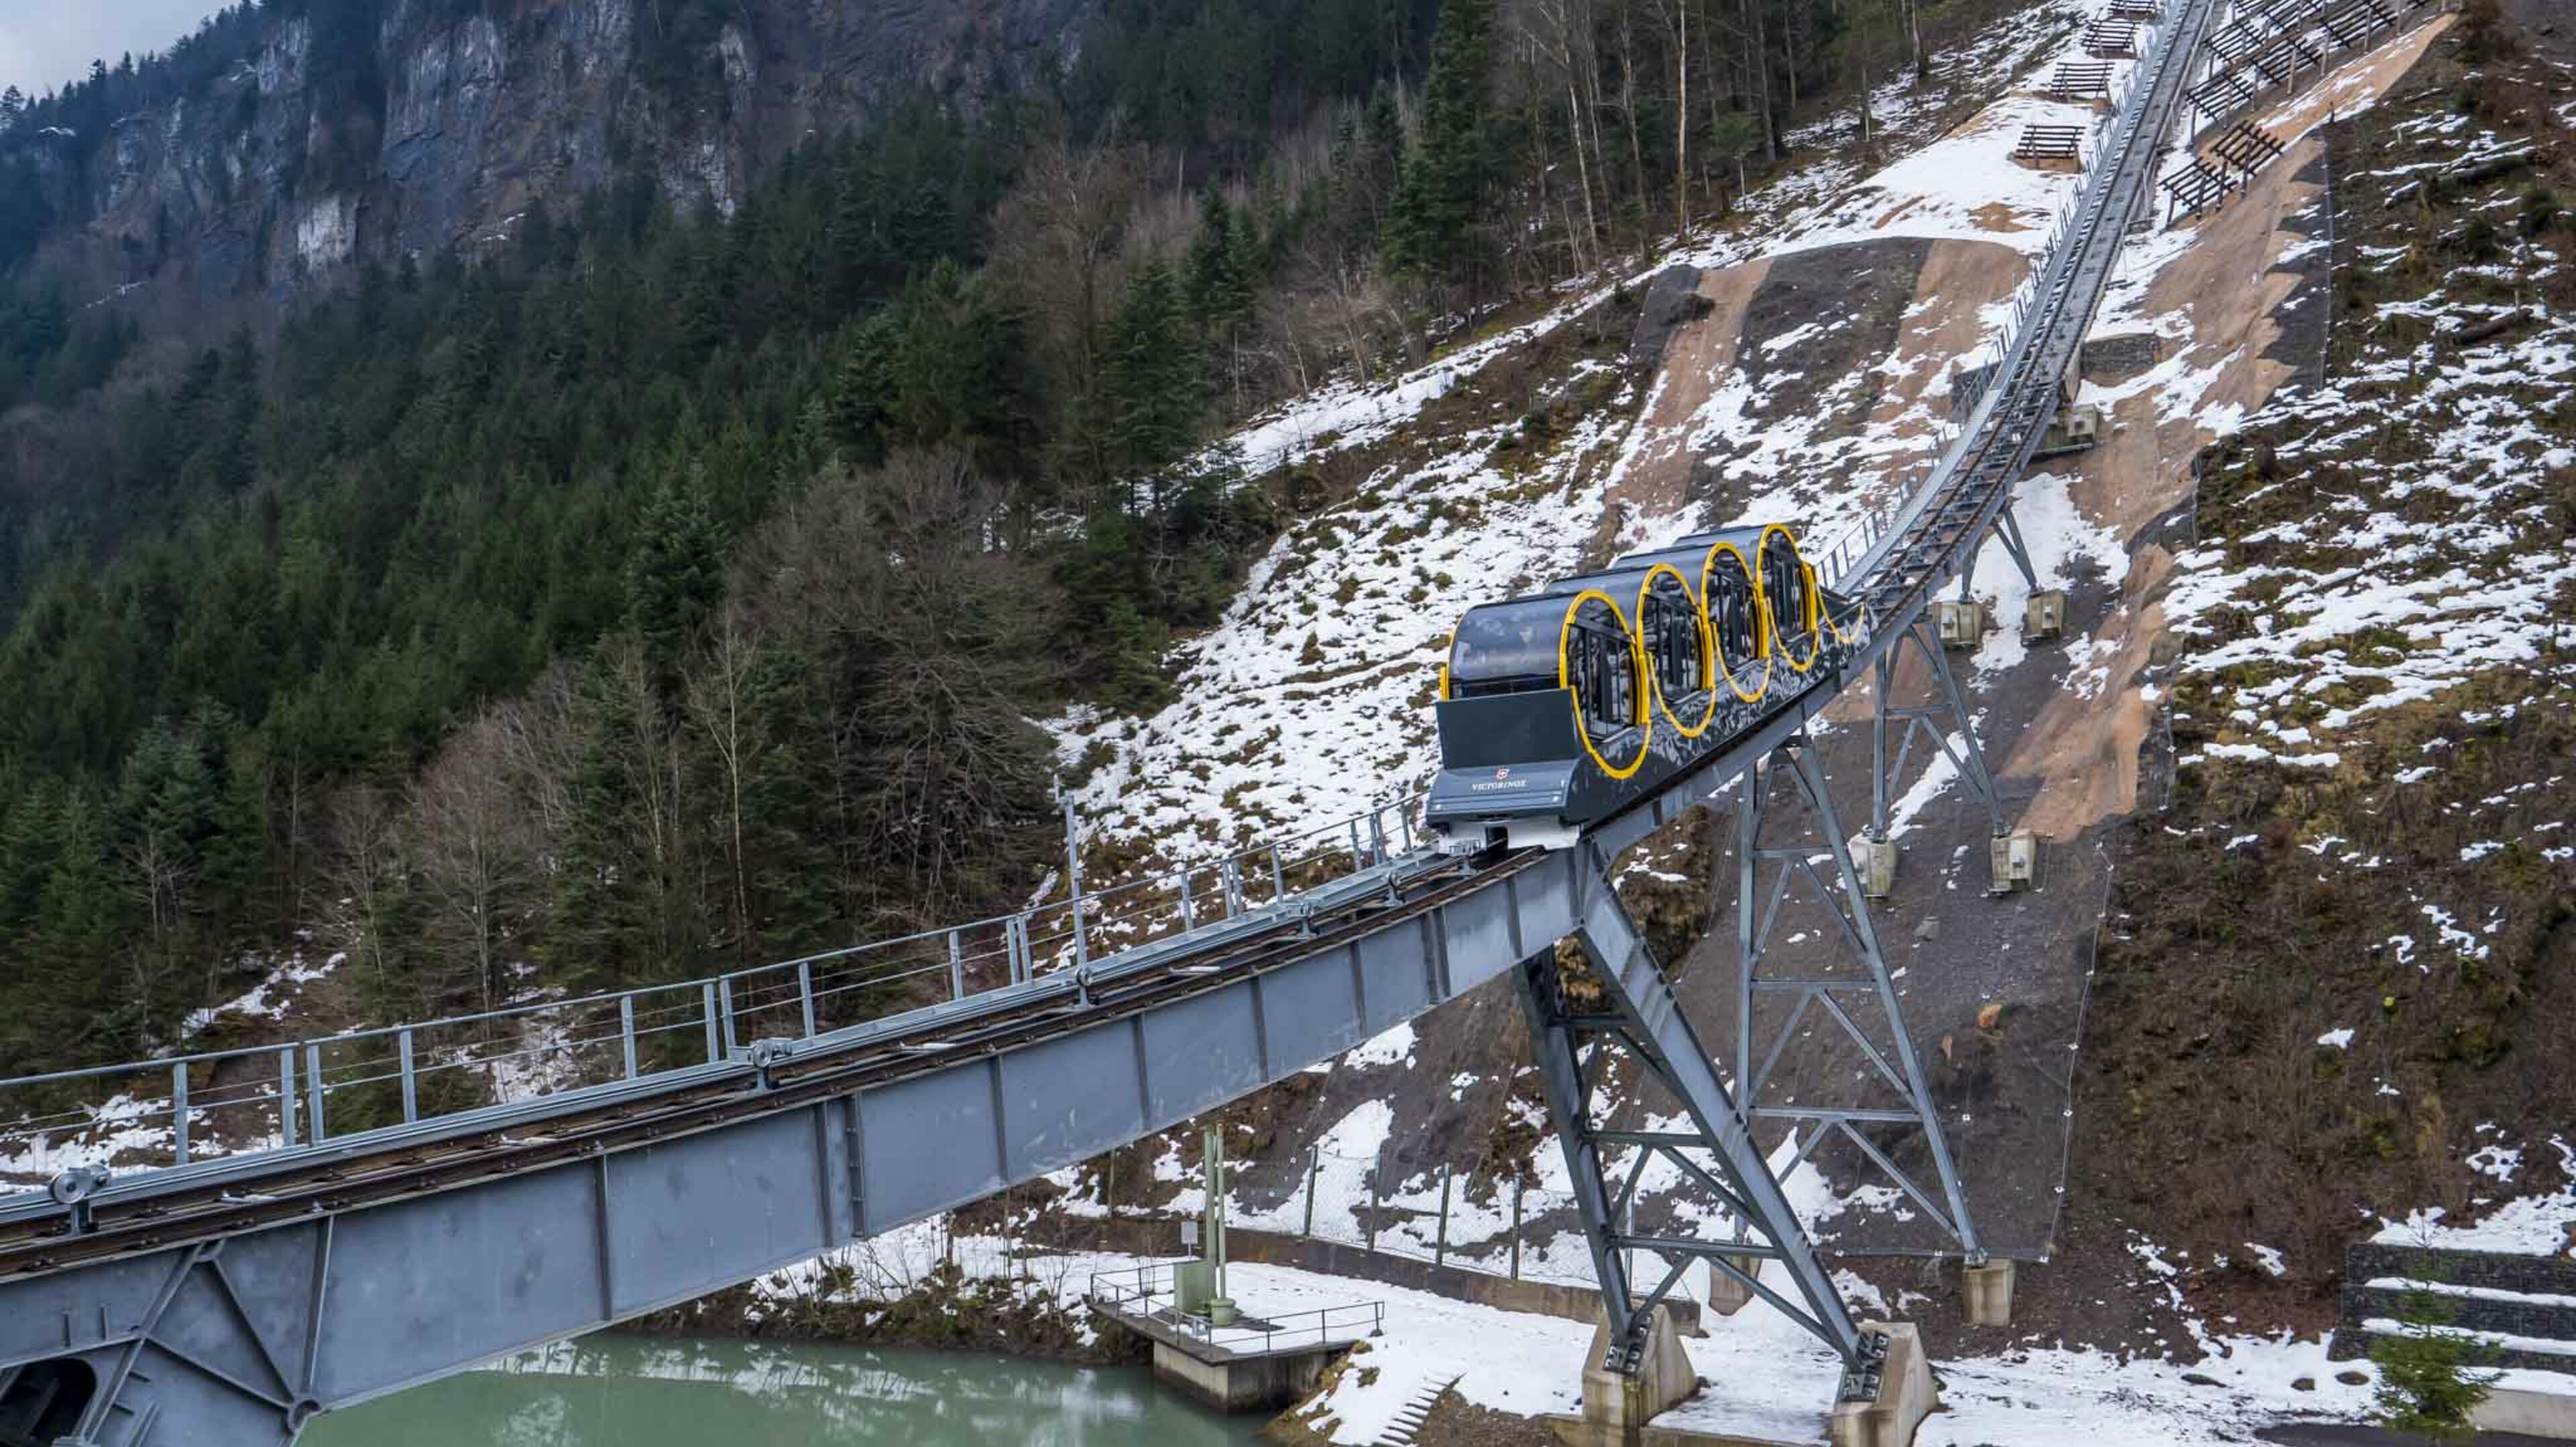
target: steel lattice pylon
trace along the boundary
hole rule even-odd
[[[1653,1309],[1677,1287],[1689,1262],[1700,1259],[1770,1303],[1832,1348],[1844,1360],[1843,1399],[1866,1400],[1877,1394],[1887,1338],[1857,1326],[1830,1280],[1732,1098],[1611,884],[1599,843],[1588,839],[1576,847],[1576,942],[1602,999],[1597,1003],[1572,999],[1553,945],[1525,959],[1514,976],[1536,1059],[1571,1178],[1610,1325],[1607,1368],[1629,1374],[1638,1369]],[[1631,1211],[1647,1165],[1660,1156],[1719,1202],[1739,1225],[1735,1240],[1639,1235]],[[1595,1122],[1596,1083],[1616,1050],[1681,1103],[1687,1129],[1656,1131],[1611,1129]],[[1624,1253],[1652,1252],[1667,1263],[1651,1288],[1638,1292]],[[1791,1281],[1789,1294],[1758,1280],[1759,1262],[1780,1261]],[[1625,1170],[1615,1182],[1609,1154],[1625,1149]]]
[[[1858,871],[1809,737],[1802,730],[1743,776],[1738,803],[1738,956],[1735,1087],[1747,1122],[1777,1121],[1804,1128],[1791,1168],[1830,1136],[1843,1136],[1929,1216],[1973,1265],[1986,1260],[1866,903]],[[1868,1065],[1864,1073],[1892,1097],[1886,1107],[1767,1103],[1774,1072],[1811,1011],[1820,1011]],[[1861,969],[1847,974],[1775,974],[1764,968],[1780,913],[1801,882],[1831,920],[1833,933]],[[1935,1169],[1938,1200],[1862,1129],[1919,1129]],[[1791,1006],[1757,1059],[1756,1004],[1774,995],[1790,997]],[[1812,819],[1809,830],[1786,829],[1774,794],[1784,779]],[[1886,1043],[1874,1042],[1862,1019],[1874,1012],[1885,1029]],[[1828,858],[1834,867],[1830,881],[1818,864]]]

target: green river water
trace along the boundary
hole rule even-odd
[[[319,1418],[302,1439],[309,1447],[764,1447],[768,1444],[1042,1444],[1046,1447],[1232,1447],[1250,1442],[1260,1418],[1222,1418],[1158,1387],[1143,1368],[1109,1368],[911,1349],[879,1350],[821,1344],[603,1335],[553,1347]]]

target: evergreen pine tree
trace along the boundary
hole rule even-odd
[[[1135,506],[1134,485],[1139,479],[1148,483],[1148,508],[1159,508],[1165,471],[1186,456],[1195,443],[1203,403],[1198,355],[1192,343],[1181,282],[1174,266],[1160,259],[1141,264],[1130,276],[1108,330],[1106,349],[1107,432],[1113,461],[1125,477],[1129,509]]]
[[[1385,238],[1388,261],[1399,271],[1424,279],[1465,285],[1472,295],[1481,287],[1490,243],[1483,231],[1496,170],[1490,115],[1494,0],[1443,0],[1435,34],[1420,135],[1402,164]]]
[[[1241,216],[1213,185],[1202,193],[1199,225],[1188,256],[1188,301],[1193,320],[1212,343],[1221,347],[1230,341],[1234,330],[1249,319],[1253,301],[1253,279],[1247,270],[1250,259],[1248,219]]]
[[[892,311],[881,309],[856,329],[832,389],[829,404],[833,435],[853,463],[870,466],[882,460],[890,443],[889,431],[896,417],[892,400],[894,360],[899,334]]]
[[[629,573],[628,618],[656,667],[672,669],[723,595],[722,533],[714,521],[706,489],[702,462],[692,462],[668,475],[647,509]]]
[[[2399,1333],[2374,1339],[2370,1354],[2380,1376],[2374,1395],[2380,1423],[2398,1431],[2443,1440],[2470,1435],[2475,1430],[2471,1414],[2488,1396],[2499,1374],[2480,1369],[2494,1354],[2473,1337],[2449,1327],[2453,1313],[2442,1295],[2419,1284],[2402,1295],[2398,1309]]]
[[[907,320],[897,341],[892,361],[890,409],[904,442],[922,446],[947,446],[963,439],[966,359],[961,343],[964,303],[962,275],[954,262],[943,257],[906,297]]]

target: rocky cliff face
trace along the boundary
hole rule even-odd
[[[316,35],[316,16],[270,12],[235,36],[211,81],[141,88],[166,92],[87,135],[55,129],[5,138],[32,159],[55,219],[44,253],[76,301],[151,287],[198,312],[242,298],[284,299],[357,263],[430,255],[499,238],[537,200],[558,208],[631,168],[652,176],[676,203],[731,210],[760,165],[808,136],[848,127],[920,86],[973,107],[1074,55],[1095,0],[647,0],[359,0],[373,22],[347,38]]]

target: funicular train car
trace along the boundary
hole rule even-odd
[[[1668,547],[1631,554],[1599,572],[1560,579],[1538,594],[1476,606],[1463,615],[1452,637],[1435,710],[1443,764],[1427,805],[1427,820],[1447,848],[1470,852],[1492,845],[1567,847],[1591,824],[1650,794],[1827,678],[1865,627],[1858,606],[1823,589],[1788,526],[1775,523],[1694,535]]]

